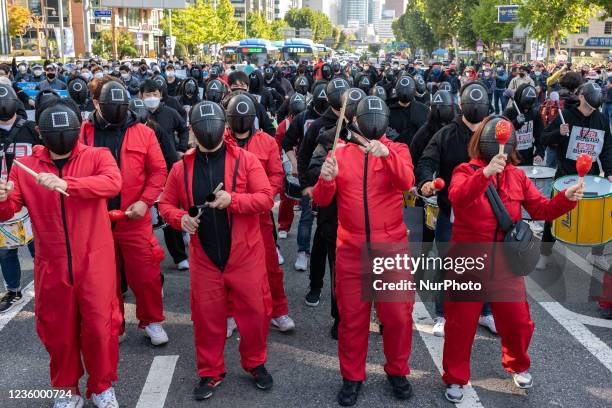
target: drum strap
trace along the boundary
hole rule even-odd
[[[364,213],[365,215],[365,223],[366,243],[369,257],[371,254],[371,241],[370,234],[371,236],[370,226],[368,204],[367,185],[368,165],[368,161],[369,155],[367,152],[365,155],[364,167],[363,186]]]

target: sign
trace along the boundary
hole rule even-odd
[[[139,46],[143,45],[143,36],[142,32],[137,32],[136,35],[136,42],[135,42],[137,46]]]
[[[244,53],[248,54],[249,53],[264,53],[265,51],[265,49],[264,48],[252,47],[246,48],[246,47],[241,49],[241,52]]]
[[[112,10],[108,9],[109,10],[94,10],[94,17],[101,18],[110,18],[112,15]]]
[[[178,8],[182,9],[186,8],[186,0],[101,0],[100,2],[101,6],[108,7],[147,9],[161,8],[162,9],[173,9]]]
[[[588,38],[584,44],[584,46],[595,47],[612,47],[612,37],[608,36],[610,37],[592,37]]]
[[[511,44],[507,42],[504,42],[501,44],[501,48],[505,50],[509,49]]]
[[[64,27],[63,32],[63,36],[60,36],[60,27],[55,27],[53,28],[57,44],[61,43],[63,47],[63,57],[75,57],[74,40],[72,27]]]
[[[288,53],[302,54],[307,53],[311,53],[312,51],[311,49],[303,47],[288,47],[284,48],[284,51]]]
[[[286,38],[294,38],[296,35],[296,29],[292,27],[284,27],[286,28],[282,28],[283,37]]]
[[[476,43],[476,52],[481,53],[483,52],[484,41],[481,39],[479,39]]]
[[[545,59],[547,55],[547,50],[546,43],[542,42],[538,42],[537,40],[531,40],[530,44],[531,48],[530,52],[531,60],[540,60],[540,61]]]
[[[299,29],[299,34],[301,38],[311,39],[312,37],[312,30],[309,28],[303,28]]]
[[[497,23],[510,23],[518,21],[518,13],[519,5],[501,5],[497,6],[498,12],[498,18]]]

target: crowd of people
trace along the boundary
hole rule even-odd
[[[408,240],[422,240],[425,254],[435,246],[443,254],[451,243],[502,241],[503,233],[485,193],[492,184],[514,223],[521,219],[523,207],[533,219],[546,221],[538,269],[550,266],[553,240],[550,222],[573,209],[584,193],[581,183],[546,198],[516,165],[544,165],[556,168],[556,177],[577,173],[570,135],[587,128],[592,134],[592,174],[612,179],[612,65],[574,68],[569,63],[511,65],[485,61],[463,67],[435,62],[426,67],[417,62],[376,64],[279,61],[241,69],[221,63],[201,64],[177,58],[154,62],[97,60],[29,65],[25,62],[0,65],[0,139],[3,153],[0,186],[0,220],[9,220],[25,206],[33,225],[34,241],[29,246],[34,262],[36,330],[50,357],[51,386],[72,392],[56,398],[54,408],[76,408],[84,406],[78,384],[85,370],[88,375],[86,395],[98,407],[119,407],[114,390],[121,341],[125,338],[123,296],[129,288],[135,296],[137,324],[155,347],[169,342],[164,322],[162,259],[166,255],[153,230],[162,226],[165,245],[178,270],[190,270],[190,295],[198,378],[193,393],[195,400],[209,399],[225,377],[224,344],[236,329],[240,334],[240,363],[259,390],[270,390],[274,382],[266,367],[266,342],[270,326],[286,333],[297,325],[290,316],[278,240],[287,239],[298,212],[295,271],[310,271],[304,303],[315,308],[320,302],[325,274],[329,269],[332,301],[330,335],[337,340],[342,384],[336,399],[341,406],[354,406],[365,378],[371,310],[374,302],[383,337],[386,375],[396,399],[409,399],[414,392],[408,379],[414,298],[397,301],[367,301],[362,297],[363,251],[371,253],[373,244],[394,243],[398,252],[408,252]],[[508,260],[501,260],[495,282],[519,294],[511,301],[452,301],[442,293],[436,299],[434,334],[445,338],[443,358],[445,398],[459,404],[470,377],[470,353],[478,324],[501,337],[503,365],[519,389],[533,387],[528,348],[534,331],[522,277],[509,272]],[[0,313],[6,313],[22,301],[20,264],[16,248],[0,249],[0,264],[7,290],[0,301]],[[435,194],[439,208],[435,229],[423,228],[422,237],[414,237],[405,225],[405,191],[415,195],[417,208]],[[586,257],[597,269],[611,270],[601,244]],[[508,121],[513,133],[501,152],[495,129]],[[612,299],[599,299],[601,317],[612,319]],[[553,90],[560,96],[560,108],[549,99]],[[277,220],[272,212],[276,196],[280,197]],[[443,189],[433,181],[444,179]]]

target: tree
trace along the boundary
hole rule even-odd
[[[264,16],[262,12],[251,12],[247,14],[247,36],[249,37],[269,39],[271,34],[270,31],[270,27]]]
[[[279,41],[284,39],[283,30],[283,29],[288,27],[289,25],[287,23],[284,19],[277,19],[272,22],[272,23],[270,27],[270,40],[272,40]]]
[[[474,33],[488,45],[489,50],[492,50],[496,44],[501,44],[502,40],[512,37],[513,29],[516,24],[508,23],[497,23],[497,5],[499,5],[499,0],[480,0],[478,4],[471,11],[471,27]]]
[[[458,42],[461,40],[472,48],[476,44],[472,41],[475,36],[471,30],[471,25],[469,19],[469,11],[479,0],[426,0],[423,15],[435,34],[438,41],[447,42],[451,39],[456,50],[458,49]]]
[[[437,42],[431,27],[425,19],[423,14],[424,10],[424,4],[422,0],[409,0],[405,13],[392,23],[393,32],[397,40],[407,42],[413,50],[419,49],[423,49],[429,54],[436,48]]]
[[[12,37],[19,37],[24,35],[29,27],[33,24],[33,16],[28,8],[16,5],[9,5],[8,8],[9,30],[9,35]]]
[[[217,38],[219,43],[222,44],[239,39],[243,36],[244,31],[239,22],[235,17],[235,11],[230,0],[218,0],[216,12],[219,26],[221,28],[218,32]]]
[[[333,26],[329,17],[320,11],[314,11],[308,8],[296,9],[298,8],[292,8],[286,13],[284,18],[288,25],[297,29],[306,28],[310,28],[312,31],[312,38],[316,43],[321,41],[327,37],[331,37],[333,33]]]
[[[219,43],[219,34],[222,30],[219,24],[219,19],[217,13],[214,9],[210,0],[196,0],[192,3],[189,3],[185,9],[172,10],[172,33],[176,38],[176,43],[185,45],[189,50],[192,55],[200,44],[208,44]],[[169,34],[169,16],[165,15],[161,22],[163,31]]]
[[[117,51],[120,57],[118,58],[133,57],[138,56],[138,52],[134,45],[134,37],[128,32],[116,30]],[[92,48],[93,53],[106,59],[112,58],[112,30],[105,30],[100,33],[100,37],[93,41]]]
[[[588,24],[589,18],[593,17],[602,9],[590,1],[566,0],[525,0],[522,4],[518,11],[519,22],[524,26],[530,28],[530,36],[536,39],[546,41],[550,48],[551,42],[557,52],[559,48],[559,43],[561,39],[566,37],[569,33],[578,32],[580,27]]]

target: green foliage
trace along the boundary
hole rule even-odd
[[[260,38],[269,39],[270,35],[270,27],[264,16],[262,12],[251,12],[247,14],[247,37],[252,38]]]
[[[471,27],[476,36],[481,39],[492,49],[497,44],[501,44],[502,40],[512,37],[513,29],[516,24],[510,23],[497,23],[497,15],[498,11],[496,6],[500,4],[499,0],[480,0],[478,4],[473,7],[471,11]]]
[[[314,11],[308,8],[300,8],[302,9],[292,8],[286,14],[284,18],[288,25],[297,29],[306,28],[310,28],[312,31],[312,39],[316,42],[321,42],[324,38],[333,36],[333,26],[328,16],[320,11]]]
[[[234,8],[232,5],[230,0],[217,0],[217,7],[216,11],[219,27],[217,39],[220,44],[224,44],[228,42],[238,40],[243,36],[244,32],[243,26],[240,23],[234,16]]]
[[[7,11],[9,23],[8,25],[9,29],[9,34],[11,37],[15,37],[24,35],[28,27],[33,24],[33,16],[28,8],[16,5],[9,5]]]
[[[560,39],[564,38],[570,33],[578,31],[580,27],[588,24],[589,18],[594,17],[600,9],[592,0],[525,0],[518,11],[519,21],[522,25],[530,27],[530,36],[539,40],[550,41],[557,47]],[[607,0],[609,10],[610,7],[609,0]]]
[[[424,49],[427,53],[431,53],[437,46],[437,41],[431,27],[424,17],[424,4],[422,0],[409,0],[405,13],[392,23],[393,31],[397,40],[407,42],[413,50],[418,49]]]
[[[133,35],[128,32],[116,30],[117,51],[119,58],[134,57],[138,56],[138,52],[134,45],[135,41]],[[92,42],[92,48],[93,54],[108,59],[112,58],[113,47],[112,38],[112,30],[105,30],[100,33],[100,37]]]
[[[270,26],[270,40],[283,40],[284,38],[283,33],[283,29],[289,26],[285,20],[283,19],[275,19]]]

